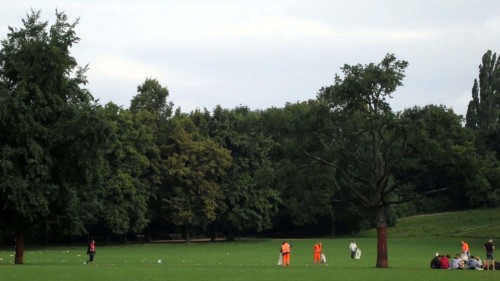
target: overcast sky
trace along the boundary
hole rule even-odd
[[[42,10],[42,19],[53,23],[55,10],[64,11],[72,20],[81,19],[76,31],[81,40],[71,51],[81,65],[90,64],[88,89],[103,104],[110,101],[127,108],[139,85],[147,78],[154,78],[170,90],[169,100],[186,112],[199,108],[211,110],[218,104],[227,109],[242,105],[254,109],[265,109],[315,98],[320,87],[331,85],[335,74],[341,74],[340,68],[345,64],[380,62],[387,53],[394,53],[398,59],[409,61],[403,86],[397,89],[391,104],[396,111],[417,105],[442,104],[465,116],[474,78],[478,77],[478,67],[486,50],[500,51],[500,0],[411,0],[277,1],[218,1],[148,1],[114,1],[98,0],[74,1],[2,0],[0,12],[0,39],[6,38],[8,27],[21,27],[22,20],[30,10]]]

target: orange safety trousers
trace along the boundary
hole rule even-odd
[[[321,259],[321,252],[317,251],[319,252],[314,252],[314,263],[320,263]]]
[[[290,264],[290,252],[286,252],[288,253],[282,253],[282,258],[283,256],[282,260],[283,266],[286,266]]]
[[[320,263],[321,261],[321,256],[322,248],[321,244],[316,244],[313,246],[314,256],[314,263]]]

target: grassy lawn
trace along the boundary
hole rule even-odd
[[[389,269],[374,269],[376,258],[376,238],[357,238],[356,242],[363,252],[361,260],[350,260],[348,247],[350,239],[319,239],[290,240],[292,246],[291,267],[283,268],[276,265],[279,253],[280,240],[263,239],[228,242],[180,244],[139,244],[123,246],[105,246],[97,245],[97,253],[94,265],[84,265],[86,247],[58,247],[34,249],[27,248],[25,255],[25,265],[12,265],[14,250],[0,250],[0,266],[1,280],[54,280],[98,280],[102,281],[115,280],[125,281],[150,280],[183,280],[187,281],[206,280],[334,280],[429,280],[437,278],[441,280],[466,279],[470,281],[500,278],[500,271],[473,271],[433,270],[429,269],[429,262],[436,251],[452,255],[460,251],[460,238],[389,238]],[[318,241],[322,241],[328,264],[312,264],[312,245]],[[468,239],[472,254],[484,255],[482,248],[483,238]]]
[[[388,228],[388,233],[389,237],[457,237],[459,240],[461,237],[488,238],[500,238],[500,208],[493,208],[491,209],[479,209],[456,212],[439,213],[435,214],[415,216],[398,219],[397,226]],[[360,234],[359,236],[366,237],[376,237],[376,230],[370,230]]]
[[[500,271],[446,270],[430,270],[429,264],[435,252],[453,255],[459,252],[461,248],[460,240],[465,240],[470,244],[471,254],[484,257],[483,245],[487,238],[493,237],[500,245],[500,209],[490,209],[419,216],[400,219],[397,226],[388,229],[389,239],[388,248],[390,269],[378,269],[374,267],[376,262],[376,244],[375,231],[371,230],[360,234],[355,239],[363,254],[361,260],[351,260],[348,247],[351,238],[289,240],[293,246],[290,267],[284,268],[277,266],[277,262],[281,240],[264,239],[229,242],[178,244],[134,244],[123,246],[104,246],[97,244],[97,253],[94,265],[83,264],[86,260],[86,245],[61,247],[41,248],[27,247],[24,265],[13,265],[14,249],[0,249],[0,280],[59,281],[86,281],[90,280],[109,281],[113,280],[128,281],[165,281],[205,281],[209,280],[254,281],[274,280],[279,281],[351,280],[356,281],[376,280],[393,281],[433,280],[500,280]],[[313,255],[311,246],[322,241],[328,264],[312,264]]]

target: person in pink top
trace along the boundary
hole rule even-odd
[[[94,259],[95,253],[96,255],[95,246],[95,241],[93,240],[91,240],[87,249],[87,255],[89,256],[89,260],[85,263],[88,264],[90,262],[92,264]]]

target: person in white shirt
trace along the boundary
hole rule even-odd
[[[351,252],[351,259],[354,259],[355,257],[357,248],[358,248],[355,242],[353,241],[352,241],[349,246],[349,248]]]

